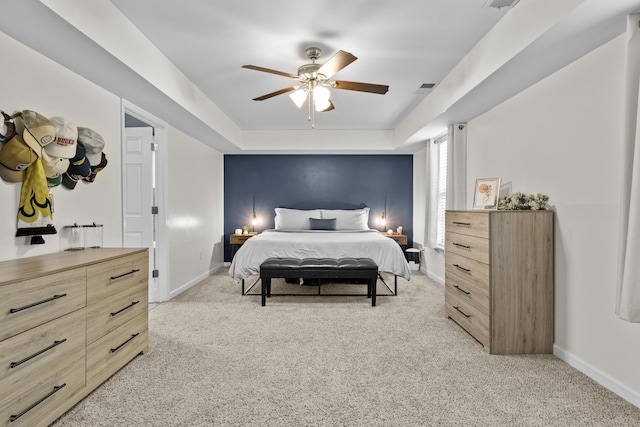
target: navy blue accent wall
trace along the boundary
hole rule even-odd
[[[224,155],[224,207],[225,261],[231,261],[231,250],[228,237],[236,229],[246,225],[250,227],[254,209],[257,217],[261,220],[255,231],[274,228],[274,207],[284,207],[302,209],[324,208],[331,209],[352,209],[365,206],[370,208],[369,228],[382,229],[377,220],[386,209],[387,227],[395,230],[401,224],[411,247],[412,243],[413,201],[413,159],[411,155]]]

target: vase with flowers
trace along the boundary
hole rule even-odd
[[[499,210],[546,210],[550,209],[548,196],[540,193],[534,194],[526,194],[521,192],[517,192],[509,196],[500,197],[497,208]]]

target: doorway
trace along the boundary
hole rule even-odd
[[[159,303],[167,300],[169,295],[168,282],[169,273],[168,269],[166,229],[167,200],[166,193],[168,188],[166,180],[167,172],[167,124],[145,111],[123,99],[122,104],[122,186],[123,247],[145,247],[149,249],[149,303]]]

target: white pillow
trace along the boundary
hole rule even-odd
[[[369,208],[365,206],[365,208],[353,210],[336,210],[320,209],[321,213],[323,219],[336,219],[336,230],[368,230]]]
[[[275,208],[275,230],[310,230],[310,217],[319,218],[321,214],[319,209],[311,210],[304,210],[281,208]]]

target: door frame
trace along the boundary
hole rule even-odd
[[[121,148],[123,154],[125,149],[125,113],[149,125],[154,128],[154,138],[157,145],[155,168],[157,204],[159,211],[157,218],[156,243],[156,258],[160,271],[156,286],[155,293],[158,297],[158,303],[170,299],[169,279],[170,275],[168,227],[167,223],[168,219],[168,124],[123,98],[121,98]],[[122,197],[122,241],[125,241],[125,215],[124,211],[125,201],[125,182],[123,174],[121,191]],[[124,155],[121,155],[121,170],[124,170]]]

